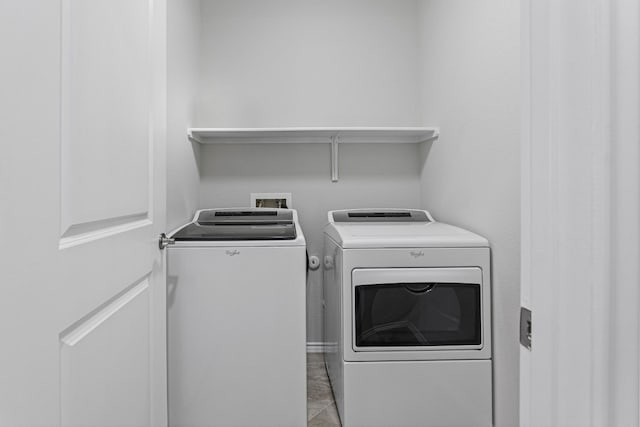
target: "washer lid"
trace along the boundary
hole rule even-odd
[[[185,226],[172,236],[177,241],[240,241],[263,240],[293,240],[297,237],[293,214],[291,210],[247,209],[234,210],[230,209],[215,209],[211,210],[204,210],[199,213],[195,221]]]
[[[176,241],[240,241],[263,240],[292,240],[296,239],[296,231],[293,223],[287,224],[235,225],[236,224],[201,225],[196,223],[192,223],[187,225],[174,234],[173,237]]]

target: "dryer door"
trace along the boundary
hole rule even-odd
[[[480,350],[483,346],[482,272],[479,267],[464,268],[408,268],[386,269],[355,269],[352,273],[352,321],[353,351],[358,352],[384,352],[395,351],[422,352],[450,350]]]

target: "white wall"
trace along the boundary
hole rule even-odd
[[[423,0],[421,10],[421,91],[423,123],[437,125],[441,131],[441,139],[422,148],[421,196],[422,206],[430,210],[436,219],[464,227],[487,237],[492,245],[493,291],[495,425],[507,427],[518,425],[518,347],[520,247],[519,148],[519,3],[511,0]]]
[[[294,0],[224,0],[202,2],[202,76],[199,91],[198,126],[207,127],[347,126],[387,126],[418,125],[420,118],[418,88],[418,26],[416,1],[369,0],[337,0],[306,2]],[[341,145],[340,182],[331,184],[329,145],[286,145],[216,146],[201,148],[202,182],[200,189],[200,207],[248,206],[250,192],[293,192],[293,208],[299,210],[311,255],[322,252],[322,228],[326,222],[326,212],[330,209],[373,206],[386,207],[414,207],[419,205],[419,166],[416,146],[360,145]],[[321,271],[310,273],[308,285],[308,342],[322,342],[321,291]]]
[[[190,142],[186,135],[186,129],[193,125],[199,81],[200,35],[200,0],[168,0],[168,59],[167,69],[168,77],[167,128],[168,132],[167,147],[167,230],[171,230],[191,219],[198,204],[199,182],[198,159],[199,145]]]
[[[372,0],[335,0],[317,1],[281,0],[218,0],[203,2],[203,69],[198,117],[201,126],[239,127],[318,126],[386,126],[415,125],[419,119],[419,100],[415,92],[419,82],[418,75],[416,1]]]

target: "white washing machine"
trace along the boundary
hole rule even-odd
[[[457,227],[434,221],[427,211],[417,210],[362,209],[329,212],[329,224],[325,227],[324,272],[325,341],[328,347],[325,360],[343,427],[464,427],[492,426],[492,375],[490,253],[488,241],[482,237]]]
[[[175,243],[169,246],[168,261],[168,328],[169,426],[174,427],[241,427],[298,427],[306,425],[306,261],[305,240],[294,209],[212,209],[198,211],[193,221],[172,234]]]

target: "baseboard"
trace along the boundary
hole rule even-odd
[[[306,349],[307,353],[325,353],[328,347],[327,343],[323,342],[307,342],[306,345]]]

